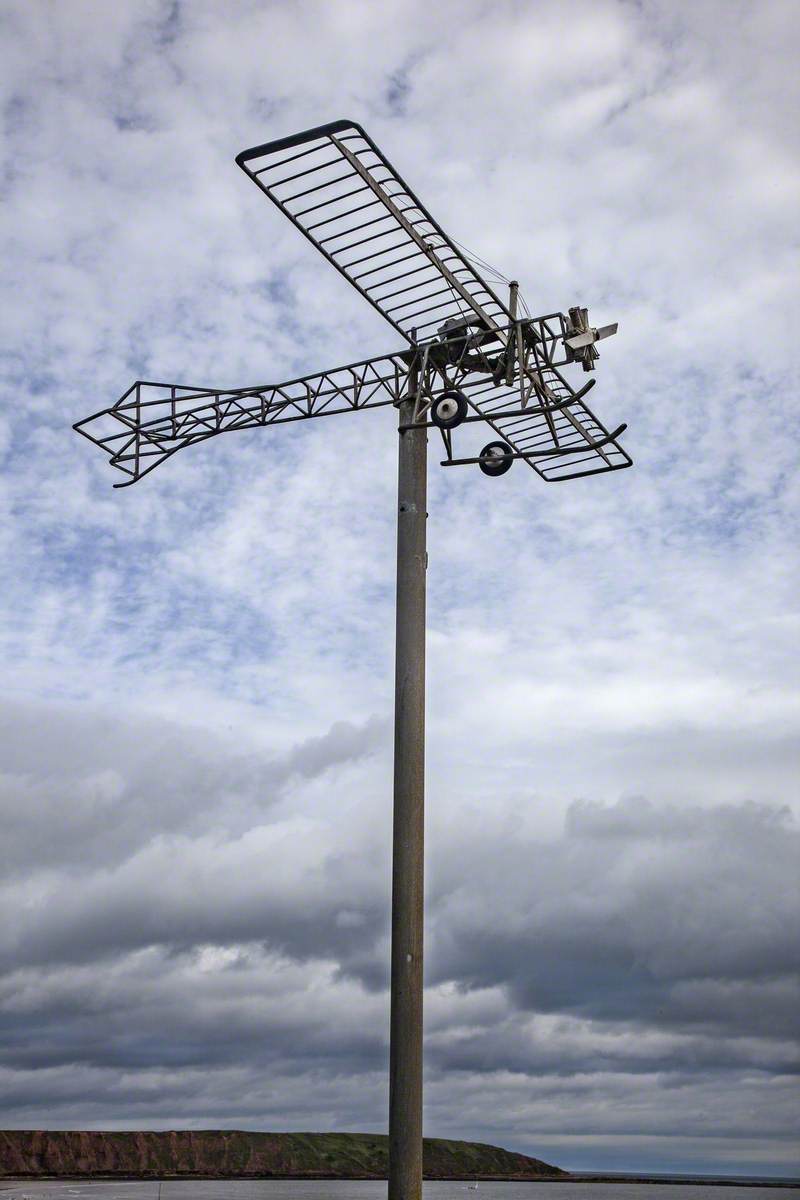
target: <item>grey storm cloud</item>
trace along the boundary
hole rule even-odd
[[[76,870],[91,865],[111,866],[159,836],[190,834],[203,828],[246,829],[254,811],[269,811],[295,778],[309,778],[374,752],[386,739],[387,722],[371,719],[359,726],[337,721],[325,735],[310,738],[272,759],[243,751],[230,736],[206,735],[200,745],[192,730],[144,718],[132,724],[108,712],[96,712],[88,723],[84,713],[53,706],[6,706],[0,713],[4,768],[0,775],[0,814],[4,832],[0,852],[0,867],[6,879],[48,864],[63,864],[66,855]],[[50,765],[43,769],[43,754]]]
[[[436,940],[433,970],[441,977],[466,978],[484,986],[502,979],[523,1006],[628,1019],[638,1015],[657,1024],[723,1024],[729,1019],[769,1031],[797,1032],[796,992],[773,985],[798,965],[793,917],[800,901],[800,888],[794,872],[800,839],[786,812],[756,805],[708,809],[661,808],[642,800],[628,800],[610,809],[579,803],[569,810],[563,842],[544,846],[521,841],[497,847],[505,868],[500,879],[474,840],[437,869],[436,925],[444,930]],[[756,979],[765,981],[754,1018],[747,986]],[[492,896],[492,906],[483,909],[482,897]]]
[[[604,343],[594,396],[609,426],[625,420],[634,470],[551,489],[520,467],[494,482],[432,464],[429,475],[426,1127],[430,1133],[499,1141],[573,1167],[791,1170],[796,1080],[798,745],[795,377],[797,157],[797,14],[784,0],[680,5],[579,0],[569,6],[342,0],[330,5],[214,2],[48,5],[11,0],[2,11],[4,302],[0,308],[0,612],[0,1120],[8,1126],[119,1127],[384,1128],[386,1116],[395,476],[394,414],[387,411],[216,438],[174,457],[138,487],[112,493],[109,468],[68,427],[117,398],[135,377],[224,388],[267,383],[396,349],[395,335],[247,182],[232,161],[241,148],[343,116],[362,122],[446,229],[520,284],[537,314],[585,303],[598,324],[619,320],[619,336]]]
[[[2,881],[3,908],[16,914],[3,933],[9,1064],[18,1068],[58,1068],[75,1059],[93,1067],[234,1067],[244,1059],[267,1065],[290,1058],[378,1070],[385,1057],[385,997],[388,901],[388,829],[336,821],[336,800],[350,785],[349,770],[386,751],[383,727],[373,722],[360,729],[341,724],[275,763],[253,755],[242,780],[216,744],[213,769],[199,756],[181,761],[180,790],[201,798],[199,813],[176,830],[181,814],[142,804],[152,821],[131,839],[124,770],[142,782],[153,759],[145,724],[126,745],[121,728],[105,743],[121,774],[100,835],[104,853],[80,856],[71,840],[54,841],[61,853],[39,854],[34,830],[16,844],[27,865]],[[442,1070],[601,1071],[653,1072],[668,1054],[673,1069],[691,1074],[784,1063],[797,1029],[796,943],[798,830],[787,811],[764,805],[686,808],[630,799],[608,807],[582,801],[569,808],[561,836],[545,840],[510,826],[499,811],[454,828],[431,848],[427,986],[431,992],[502,996],[502,1012],[484,1012],[455,1039],[435,1016],[430,1034],[432,1067]],[[327,814],[285,814],[279,806],[280,789],[294,774],[323,782],[332,799]],[[593,1041],[531,1037],[527,1022],[550,1015],[604,1031]],[[46,794],[54,812],[75,802],[68,771],[63,767],[28,785]],[[302,986],[303,972],[322,972],[332,985],[299,1008],[286,1002],[285,986]],[[223,829],[206,794],[220,796],[221,780],[243,805],[237,823]],[[84,757],[74,713],[67,713],[61,752],[74,763]],[[358,997],[353,1024],[330,1019],[337,987]],[[48,728],[59,730],[58,709],[49,709]],[[153,776],[148,795],[161,794],[161,778]],[[162,730],[162,747],[180,744]],[[273,976],[270,961],[285,964]]]
[[[156,944],[171,950],[200,943],[260,939],[301,952],[312,956],[362,939],[364,923],[375,924],[382,895],[367,894],[364,886],[385,869],[381,857],[364,864],[364,847],[350,844],[347,836],[332,841],[324,835],[336,822],[273,815],[283,792],[294,779],[310,780],[369,756],[387,741],[385,721],[369,720],[362,728],[338,721],[327,734],[291,748],[281,759],[271,760],[255,754],[242,758],[234,741],[207,740],[202,752],[186,731],[145,722],[131,726],[99,715],[89,722],[53,707],[24,715],[21,731],[9,728],[9,758],[18,760],[18,771],[2,776],[2,808],[8,833],[5,845],[8,865],[0,886],[11,909],[16,908],[14,890],[41,876],[45,888],[3,931],[7,962],[84,962]],[[48,726],[50,769],[43,776],[34,765],[39,746],[23,730]],[[104,750],[98,755],[94,738],[102,737]]]
[[[795,954],[797,828],[786,811],[756,804],[693,809],[628,800],[609,807],[583,802],[570,807],[561,835],[544,841],[520,830],[514,839],[501,812],[455,830],[433,848],[428,916],[428,1067],[434,1108],[449,1100],[469,1109],[476,1078],[492,1092],[506,1075],[529,1082],[505,1114],[512,1127],[532,1105],[540,1138],[557,1132],[537,1106],[566,1095],[586,1128],[603,1138],[623,1129],[629,1104],[654,1138],[667,1128],[754,1131],[745,1114],[771,1073],[782,1079],[795,1067],[798,1000]],[[331,1122],[353,1115],[352,1084],[379,1098],[386,1061],[387,830],[375,836],[335,821],[286,820],[274,804],[266,804],[248,832],[166,834],[156,824],[120,862],[76,861],[67,842],[60,861],[31,862],[26,875],[4,881],[3,910],[16,912],[0,993],[4,1012],[4,1117],[38,1113],[44,1080],[49,1108],[62,1121],[89,1088],[88,1121],[101,1124],[111,1111],[133,1127],[150,1102],[149,1122],[179,1110],[190,1124],[211,1110],[224,1121],[274,1120],[287,1126],[311,1111],[302,1089],[323,1080],[332,1100]],[[314,741],[305,769],[337,796],[350,785],[344,762],[361,764],[373,751],[370,737],[351,727]],[[772,1090],[771,1137],[791,1133],[791,1088]],[[739,1104],[711,1122],[699,1110],[734,1086],[746,1089]],[[618,1127],[605,1116],[608,1083],[621,1090]],[[258,1074],[292,1099],[281,1108]],[[641,1117],[648,1088],[661,1098]],[[137,739],[128,759],[135,764],[147,739]],[[322,750],[340,739],[338,755]],[[234,1099],[244,1084],[249,1103]],[[690,1114],[679,1097],[691,1093]],[[130,1081],[119,1095],[120,1072]],[[303,758],[298,746],[286,761]]]

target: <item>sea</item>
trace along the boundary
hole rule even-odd
[[[691,1181],[670,1181],[666,1179],[656,1182],[594,1182],[480,1183],[477,1189],[466,1182],[429,1182],[424,1185],[424,1200],[614,1200],[619,1197],[623,1200],[776,1200],[780,1197],[800,1197],[800,1183],[778,1188],[747,1179],[722,1183]],[[233,1180],[205,1181],[169,1180],[161,1183],[160,1200],[386,1200],[387,1183],[368,1181],[255,1181]],[[63,1181],[17,1182],[0,1180],[0,1200],[159,1200],[158,1181]]]

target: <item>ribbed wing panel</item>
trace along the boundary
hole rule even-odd
[[[340,121],[241,152],[236,161],[264,192],[370,303],[409,341],[414,330],[419,341],[429,340],[447,319],[466,317],[487,328],[507,325],[510,312],[442,230],[393,167],[358,124]]]
[[[631,458],[558,372],[551,367],[540,370],[540,377],[548,392],[546,406],[533,397],[527,412],[507,417],[492,415],[520,408],[519,386],[496,385],[491,378],[460,383],[471,404],[515,451],[534,456],[525,460],[548,483],[625,468],[633,464]]]

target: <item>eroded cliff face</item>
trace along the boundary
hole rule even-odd
[[[72,1176],[165,1177],[208,1177],[386,1178],[389,1139],[377,1134],[279,1134],[232,1131],[119,1132],[0,1130],[0,1177]],[[424,1174],[430,1179],[530,1179],[567,1175],[542,1161],[492,1146],[427,1138],[424,1144]]]

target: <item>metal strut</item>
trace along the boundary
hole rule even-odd
[[[115,487],[130,486],[177,451],[226,431],[274,425],[398,403],[405,387],[409,351],[360,361],[282,383],[235,390],[205,389],[143,381],[135,382],[116,404],[75,423],[74,429],[107,453],[111,464],[129,477]]]

